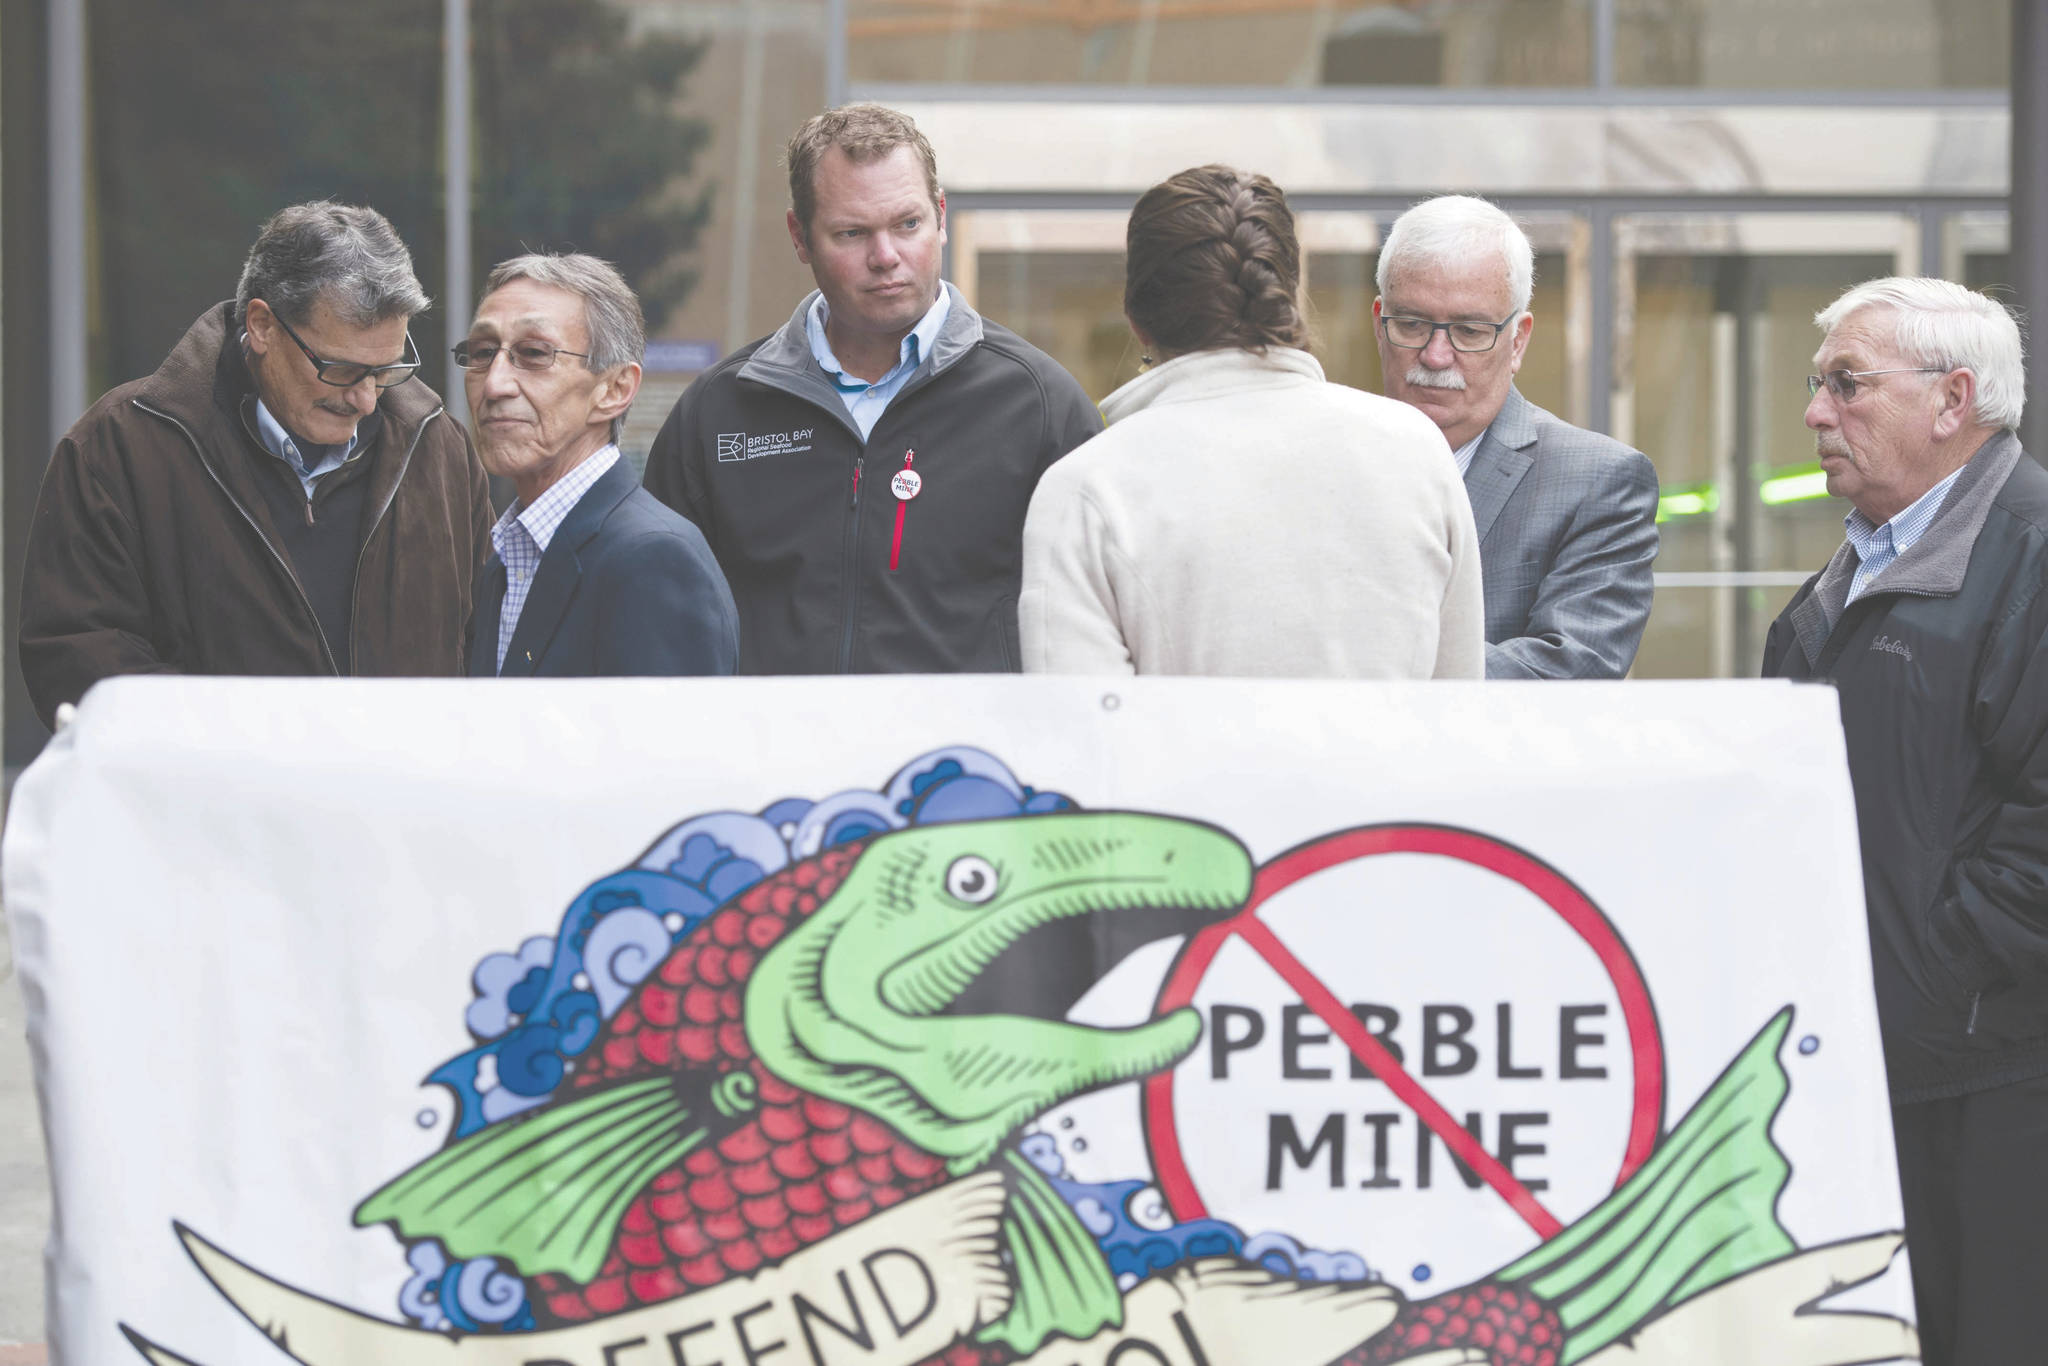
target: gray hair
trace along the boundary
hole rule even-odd
[[[568,291],[582,299],[590,354],[584,365],[597,374],[620,365],[642,363],[645,350],[645,329],[642,308],[635,294],[613,264],[586,253],[531,253],[506,260],[493,268],[482,289],[484,298],[515,281],[522,279]],[[624,428],[624,411],[611,424],[611,441],[617,442]]]
[[[361,329],[395,317],[411,318],[428,308],[430,301],[414,273],[410,253],[390,222],[374,209],[322,200],[290,206],[274,214],[263,225],[246,258],[237,291],[235,322],[245,325],[249,301],[260,297],[287,324],[305,325],[315,302],[324,300],[344,325]]]
[[[1849,317],[1870,308],[1891,312],[1894,345],[1907,364],[1948,370],[1969,369],[1977,383],[1972,418],[1985,427],[2018,429],[2026,401],[2023,336],[2013,313],[1993,299],[1948,280],[1930,277],[1888,277],[1860,283],[1815,315],[1815,324],[1828,334]]]
[[[1401,272],[1417,268],[1469,269],[1491,257],[1499,259],[1515,315],[1528,310],[1534,282],[1534,249],[1525,233],[1512,217],[1487,200],[1473,196],[1445,195],[1421,202],[1399,216],[1383,243],[1376,269],[1376,287],[1382,296],[1387,294],[1390,282]]]

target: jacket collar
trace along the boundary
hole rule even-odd
[[[1482,437],[1463,479],[1473,511],[1477,538],[1482,544],[1499,514],[1533,464],[1538,410],[1511,385],[1503,406]]]
[[[640,486],[631,464],[621,457],[594,483],[563,519],[540,561],[506,653],[502,677],[533,676],[578,589],[583,569],[580,552],[596,537],[613,511]],[[493,555],[491,586],[478,610],[489,610],[471,657],[471,674],[487,676],[495,670],[499,612],[503,599],[505,570]]]
[[[195,321],[157,370],[138,385],[133,396],[138,405],[176,421],[192,436],[199,457],[275,544],[278,539],[257,479],[256,457],[274,459],[259,448],[247,459],[234,457],[256,439],[243,422],[243,402],[256,389],[241,349],[239,331],[232,326],[233,302],[215,305]],[[403,476],[410,453],[425,423],[444,410],[437,394],[417,378],[381,392],[378,405],[384,440],[371,430],[369,506],[386,506]]]
[[[1865,592],[1937,597],[1952,596],[1961,589],[1974,548],[1999,493],[2023,453],[2017,435],[2007,429],[1989,436],[1966,464],[1924,535],[1876,578]],[[1810,667],[1817,664],[1829,635],[1841,618],[1859,561],[1845,539],[1815,581],[1812,589],[1794,604],[1789,618]]]
[[[782,391],[825,410],[858,438],[860,434],[837,391],[817,363],[810,349],[806,319],[821,291],[813,290],[800,302],[784,326],[764,340],[738,369],[738,378]],[[942,280],[941,287],[949,292],[951,306],[928,358],[898,394],[898,399],[931,381],[979,344],[984,336],[983,320],[967,303],[955,286]]]
[[[1099,405],[1106,422],[1112,424],[1148,407],[1158,404],[1197,400],[1221,394],[1325,381],[1325,371],[1308,351],[1271,346],[1262,353],[1231,347],[1181,354],[1143,372],[1114,391]]]

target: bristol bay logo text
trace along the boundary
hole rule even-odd
[[[810,451],[814,429],[800,429],[787,432],[758,435],[743,433],[721,433],[716,436],[716,457],[719,462],[738,462],[770,455]]]

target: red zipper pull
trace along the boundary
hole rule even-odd
[[[864,458],[857,457],[852,479],[852,487],[849,508],[856,508],[858,504],[859,488]]]
[[[913,449],[907,449],[904,458],[903,469],[891,480],[891,491],[898,500],[889,566],[890,572],[897,572],[899,565],[907,505],[921,490],[921,478],[912,468],[915,453]]]

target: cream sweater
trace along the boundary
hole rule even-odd
[[[1445,439],[1425,416],[1405,404],[1327,382],[1317,361],[1304,351],[1274,348],[1263,355],[1233,349],[1178,356],[1124,385],[1101,405],[1110,427],[1051,466],[1037,487],[1026,519],[1020,624],[1024,668],[1029,672],[1386,678],[1481,678],[1484,646],[1480,562],[1470,505]]]

